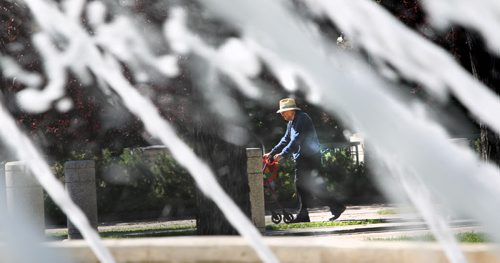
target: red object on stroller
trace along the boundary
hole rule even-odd
[[[264,176],[264,187],[270,194],[273,203],[275,204],[276,208],[271,210],[272,216],[272,222],[276,224],[280,223],[282,219],[286,224],[291,223],[294,218],[292,214],[286,211],[284,207],[281,204],[278,199],[278,194],[276,190],[276,181],[279,176],[279,165],[278,161],[274,161],[272,157],[267,158],[263,156],[263,167],[262,172]]]
[[[264,182],[264,186],[270,186],[278,177],[279,165],[277,161],[273,160],[270,158],[263,157],[263,164],[264,162],[263,168]],[[275,187],[274,185],[273,188]]]

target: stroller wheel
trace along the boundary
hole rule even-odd
[[[292,222],[294,218],[293,214],[289,213],[290,212],[283,211],[284,218],[283,219],[286,224],[288,224]]]
[[[271,219],[273,223],[277,224],[281,222],[282,218],[281,214],[277,213],[274,211],[272,211],[272,215]]]

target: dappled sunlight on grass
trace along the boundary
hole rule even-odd
[[[268,230],[281,230],[292,229],[307,228],[330,227],[342,226],[357,225],[375,224],[379,223],[383,223],[384,221],[380,219],[368,219],[364,220],[359,220],[339,221],[313,222],[299,223],[285,224],[267,225],[266,228]]]

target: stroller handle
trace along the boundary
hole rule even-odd
[[[264,156],[262,157],[265,165],[271,165],[271,166],[276,164],[277,163],[279,162],[277,160],[276,162],[272,156],[268,157],[264,157]]]
[[[264,164],[262,169],[262,173],[264,173],[265,169],[269,166],[273,166],[278,163],[278,162],[274,160],[272,156],[270,157],[264,157],[263,155],[262,159],[263,157],[263,162]]]

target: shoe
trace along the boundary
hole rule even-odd
[[[310,222],[310,218],[308,214],[308,213],[299,212],[301,213],[297,214],[296,218],[295,218],[289,223],[297,223]]]
[[[331,210],[333,217],[329,219],[329,221],[333,221],[339,218],[342,213],[346,210],[346,207],[342,205],[342,206],[331,209]]]

